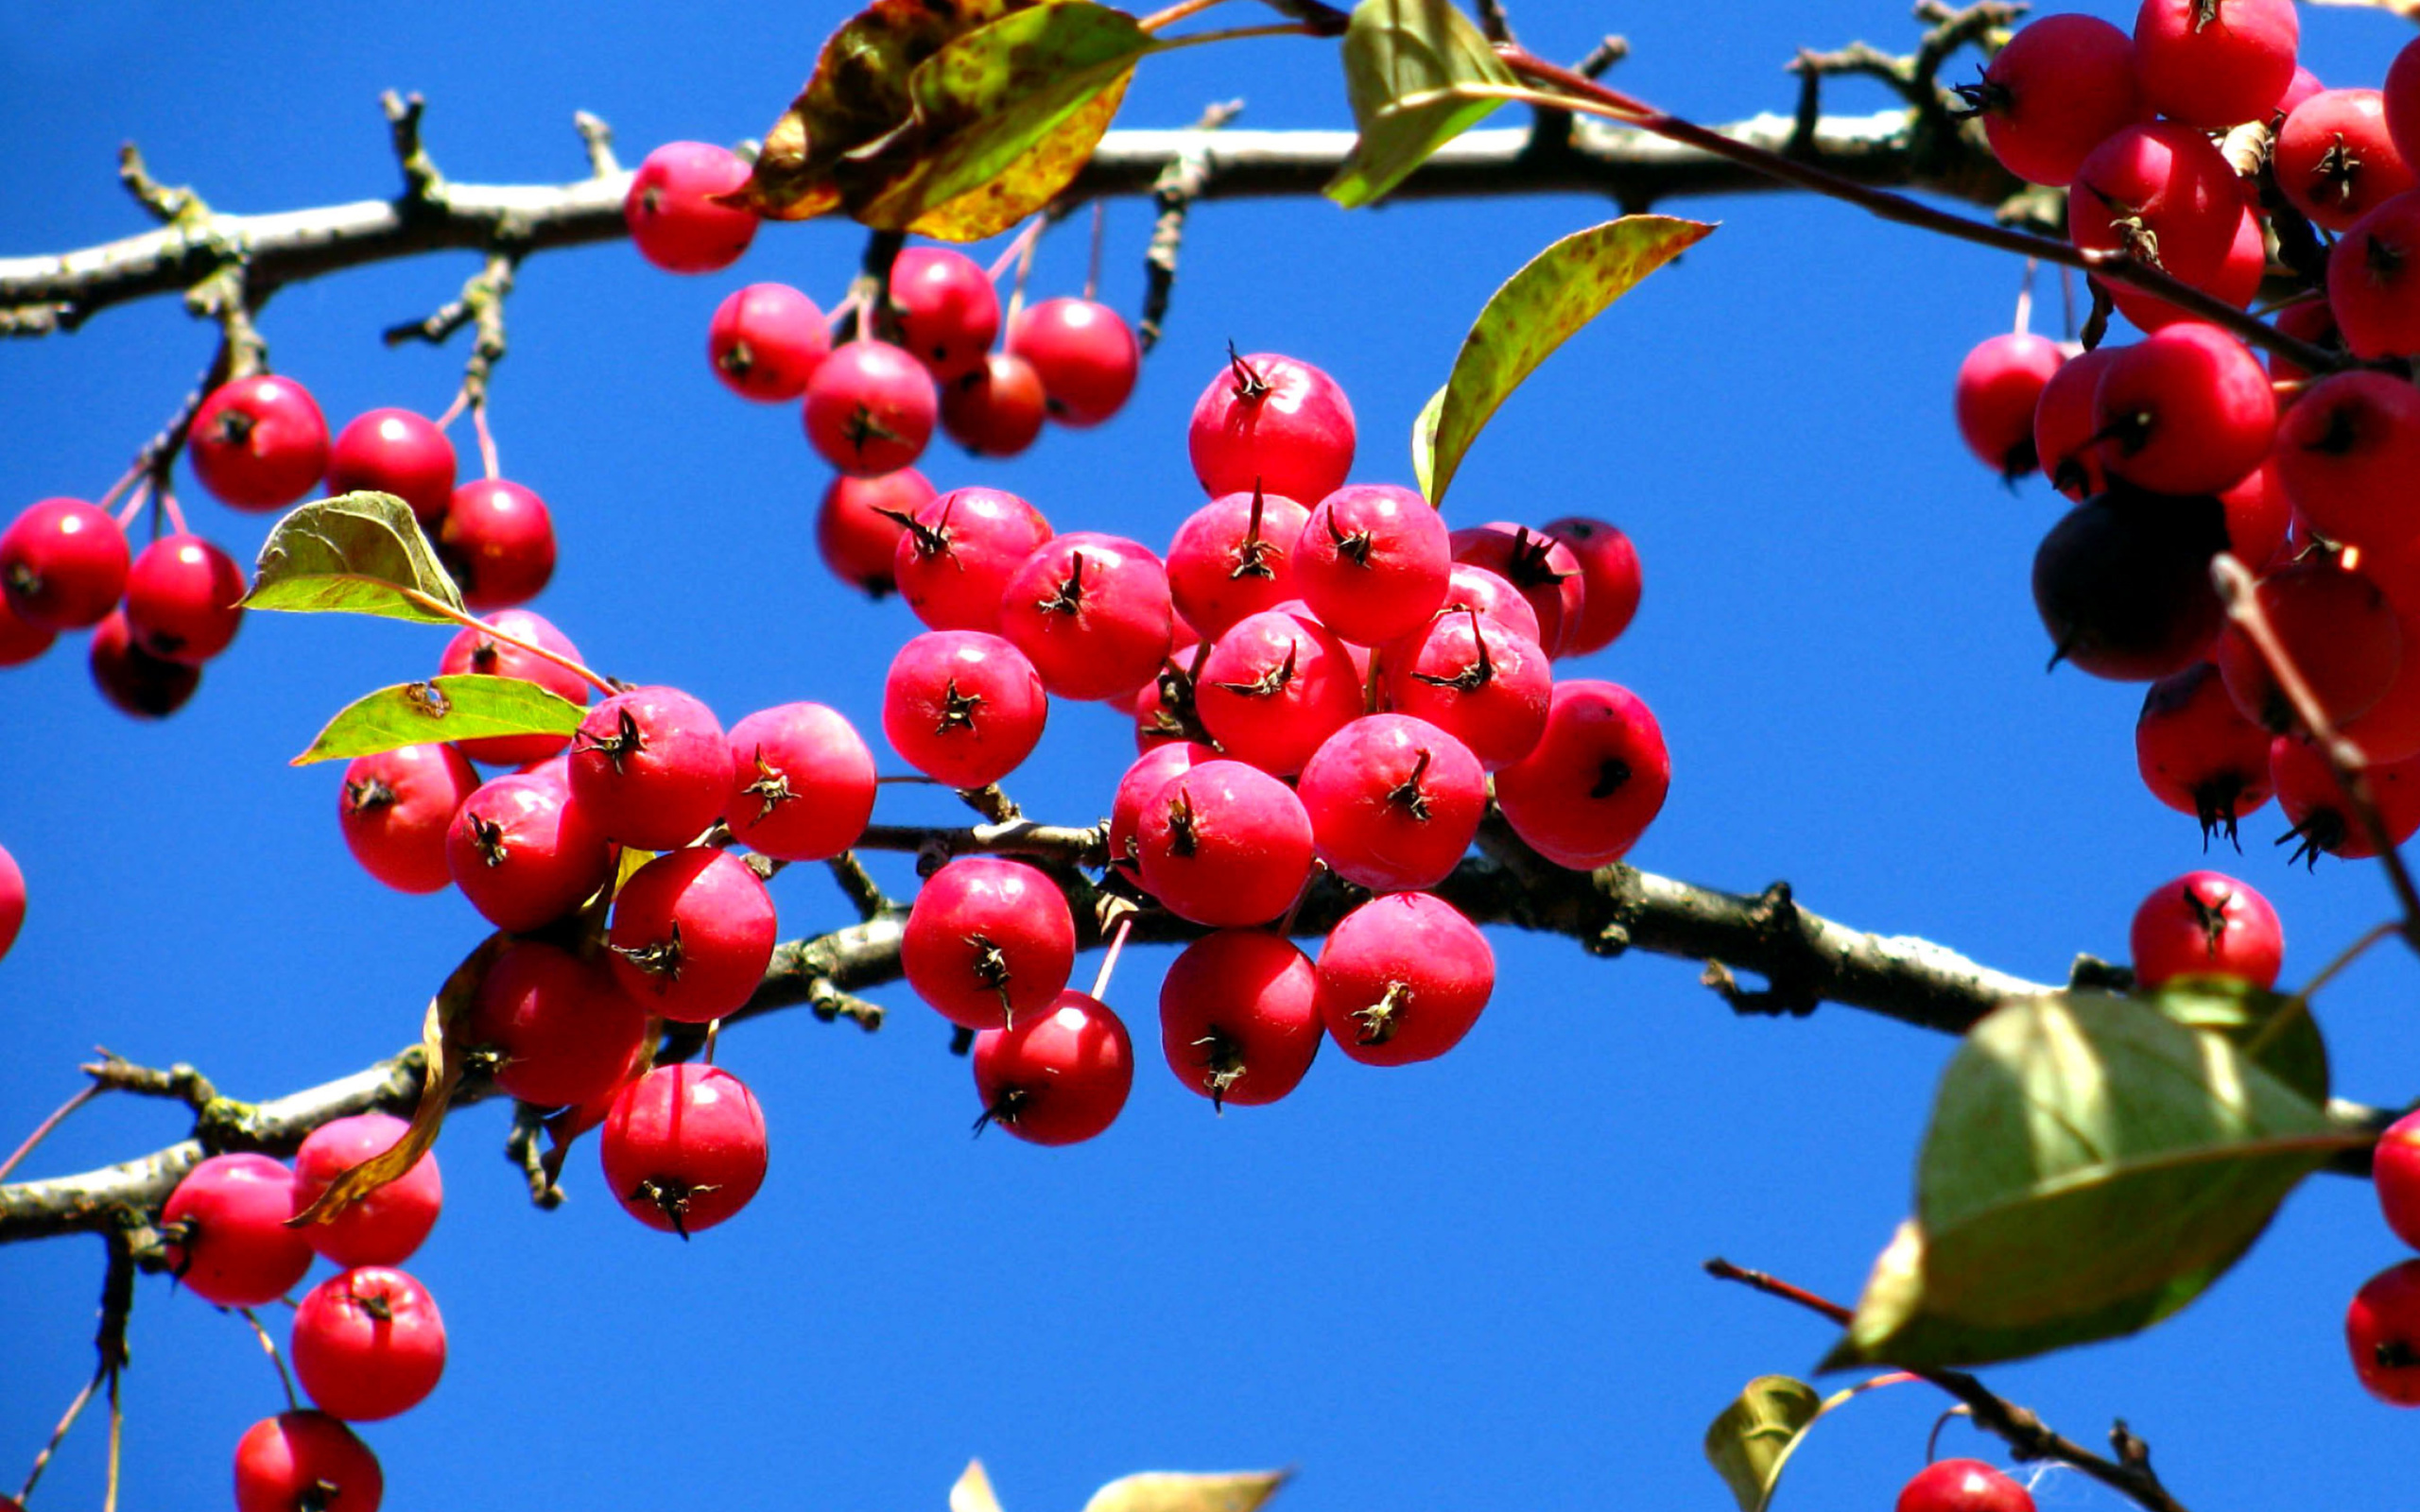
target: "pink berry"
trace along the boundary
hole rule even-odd
[[[1549,534],[1509,522],[1494,522],[1450,533],[1453,559],[1491,570],[1509,580],[1530,605],[1540,626],[1539,645],[1551,656],[1562,657],[1575,650],[1575,638],[1585,618],[1586,579],[1576,554]]]
[[[2171,495],[2211,493],[2231,487],[2257,468],[2272,447],[2276,422],[2274,400],[2267,371],[2231,334],[2201,322],[2177,322],[2118,352],[2101,376],[2094,400],[2096,431],[2108,438],[2102,459],[2111,472],[2145,489]]]
[[[179,1183],[161,1211],[163,1228],[171,1234],[166,1253],[170,1269],[196,1297],[223,1307],[254,1306],[277,1299],[303,1277],[314,1255],[305,1236],[285,1225],[297,1211],[294,1172],[267,1155],[244,1153],[212,1156],[196,1164]]]
[[[1056,537],[1035,549],[1003,588],[999,630],[1024,652],[1051,694],[1073,700],[1128,698],[1154,679],[1172,644],[1172,610],[1167,575],[1158,557],[1137,541],[1105,534],[1080,532]]]
[[[1326,1034],[1316,1005],[1316,972],[1310,958],[1282,936],[1260,930],[1223,930],[1191,943],[1167,970],[1160,995],[1163,1053],[1179,1081],[1222,1108],[1227,1103],[1260,1107],[1291,1093],[1307,1073]]]
[[[2376,89],[2340,89],[2321,92],[2297,106],[2280,128],[2272,151],[2278,189],[2315,224],[2340,233],[2382,200],[2420,185],[2388,130],[2383,94]]]
[[[352,1268],[321,1283],[303,1297],[295,1314],[290,1356],[296,1379],[322,1412],[349,1421],[379,1420],[400,1415],[428,1397],[443,1372],[447,1349],[444,1325],[434,1299],[417,1279],[387,1265]]]
[[[2160,267],[2185,281],[2197,284],[2209,278],[2224,261],[2239,228],[2244,201],[2234,170],[2201,130],[2169,121],[2127,127],[2102,141],[2083,161],[2068,192],[2069,237],[2083,250],[2155,249]]]
[[[201,669],[155,657],[134,643],[133,632],[122,610],[112,610],[95,628],[88,648],[91,673],[96,686],[113,706],[133,718],[164,718],[185,704],[199,688]]]
[[[134,560],[125,583],[126,615],[137,645],[164,660],[198,665],[226,650],[240,625],[246,583],[243,572],[226,552],[200,537],[179,533],[157,538]]]
[[[570,791],[606,836],[626,845],[666,851],[690,843],[721,815],[729,791],[729,750],[725,733],[708,707],[689,695],[668,687],[649,686],[616,694],[591,710],[573,737],[569,752]]]
[[[1201,634],[1215,639],[1241,618],[1301,595],[1295,585],[1294,548],[1309,511],[1294,499],[1255,490],[1216,497],[1189,517],[1178,530],[1168,549],[1167,567],[1174,605]]]
[[[896,546],[892,578],[917,618],[932,629],[996,630],[1007,582],[1035,549],[1051,538],[1051,527],[1037,508],[1015,495],[989,488],[962,488],[940,495],[916,511]]]
[[[2042,390],[2066,359],[2058,344],[2045,337],[2015,332],[1990,336],[1974,348],[1962,362],[1954,386],[1954,402],[1960,433],[1974,455],[2010,482],[2036,470],[2033,421]]]
[[[2282,966],[2283,945],[2280,922],[2271,904],[2251,885],[2216,871],[2196,870],[2155,888],[2137,907],[2129,935],[2136,980],[2147,988],[2182,976],[2209,975],[2234,978],[2262,988],[2273,987]]]
[[[1294,567],[1304,598],[1323,623],[1342,639],[1363,645],[1383,644],[1424,625],[1443,601],[1452,555],[1447,529],[1426,500],[1413,490],[1387,485],[1349,485],[1326,495],[1310,512],[1295,545]]]
[[[909,247],[898,252],[887,281],[890,311],[897,322],[901,346],[927,367],[936,381],[944,385],[980,369],[998,332],[1001,313],[997,293],[982,266],[957,250],[932,247]]]
[[[2123,31],[2100,19],[2079,14],[2048,14],[2017,30],[1983,69],[1979,83],[1958,90],[1981,117],[1987,142],[2003,165],[2020,178],[2055,188],[2069,184],[2085,156],[2110,133],[2152,116],[2136,83],[2134,43]]]
[[[991,352],[977,369],[945,383],[941,393],[941,421],[943,431],[974,456],[1005,457],[1022,454],[1037,440],[1047,415],[1047,399],[1039,375],[1026,359],[1012,352]]]
[[[92,505],[70,498],[49,498],[28,507],[0,536],[0,591],[12,613],[26,625],[50,631],[88,628],[100,623],[119,602],[130,570],[127,540],[112,516]]]
[[[1140,349],[1131,329],[1116,312],[1096,301],[1063,297],[1044,301],[1020,312],[1010,323],[1006,351],[1029,364],[1042,384],[1050,419],[1073,428],[1088,428],[1104,422],[1123,407],[1139,375]]]
[[[2221,129],[2268,116],[2293,79],[2299,38],[2298,19],[2292,0],[2142,0],[2134,31],[2137,77],[2147,101],[2169,118],[2205,129]]]
[[[901,963],[910,986],[926,1004],[956,1024],[974,1029],[995,1029],[1044,1009],[1062,993],[1071,973],[1076,946],[1075,926],[1065,898],[1046,874],[1028,865],[999,857],[967,856],[946,863],[925,882],[911,908],[901,940]]]
[[[608,877],[610,841],[583,804],[575,800],[565,779],[542,772],[493,778],[472,794],[457,812],[447,833],[446,855],[455,882],[474,906],[488,921],[507,931],[527,932],[558,919],[596,892]]]
[[[446,435],[424,416],[404,408],[378,408],[356,417],[338,433],[328,455],[327,487],[332,495],[368,490],[401,497],[424,524],[434,524],[444,517],[455,489],[458,460]]]
[[[1246,616],[1219,637],[1195,681],[1194,695],[1201,720],[1228,754],[1281,777],[1297,774],[1324,739],[1362,712],[1364,700],[1359,676],[1344,642],[1306,614],[1275,609]]]
[[[1669,787],[1670,763],[1658,725],[1647,705],[1625,688],[1601,680],[1570,680],[1555,686],[1546,732],[1530,754],[1495,773],[1495,794],[1501,815],[1522,840],[1556,864],[1581,870],[1606,865],[1627,852],[1661,811]]]
[[[281,508],[313,491],[327,470],[329,436],[324,418],[308,390],[291,379],[260,374],[233,380],[214,390],[196,413],[188,439],[188,455],[197,476],[214,496],[237,508],[259,510]]]
[[[1627,536],[1612,524],[1589,517],[1570,516],[1547,523],[1542,531],[1570,551],[1579,563],[1583,580],[1582,610],[1577,631],[1570,633],[1566,655],[1587,654],[1604,648],[1619,637],[1634,617],[1642,593],[1641,565],[1635,549]],[[2025,420],[2030,443],[2031,408]],[[1483,613],[1495,611],[1481,605]],[[1508,620],[1517,630],[1519,623]]]
[[[2206,844],[2211,833],[2221,829],[2230,839],[2236,838],[2238,820],[2267,803],[2272,792],[2269,764],[2271,735],[2238,711],[2215,664],[2201,662],[2155,682],[2149,689],[2135,730],[2138,767],[2146,786],[2163,804],[2199,818]]]
[[[1356,421],[1344,392],[1328,374],[1310,364],[1270,352],[1236,356],[1231,347],[1229,365],[1204,390],[1193,410],[1187,442],[1195,473],[1209,497],[1250,492],[1257,488],[1296,500],[1319,500],[1345,484],[1356,451]]]
[[[1415,890],[1435,886],[1450,874],[1468,849],[1487,806],[1486,778],[1478,759],[1461,741],[1428,722],[1397,713],[1357,718],[1329,737],[1305,766],[1298,786],[1321,859],[1347,882],[1377,891]]]
[[[1094,1138],[1115,1121],[1131,1091],[1133,1073],[1132,1041],[1123,1023],[1106,1005],[1083,993],[1070,990],[1060,993],[1045,1011],[1020,1019],[1014,1026],[979,1031],[971,1057],[977,1088],[985,1108],[981,1124],[996,1124],[1023,1141],[1045,1145],[1064,1145]]]
[[[2365,359],[2420,352],[2420,269],[2412,266],[2420,252],[2420,190],[2389,198],[2355,222],[2338,241],[2329,259],[2327,281],[2328,304],[2349,351]]]
[[[550,1108],[583,1104],[613,1091],[647,1039],[648,1012],[625,991],[603,960],[582,956],[539,939],[514,940],[490,964],[458,1033],[479,1061],[493,1066],[491,1076],[498,1090],[525,1103]]]
[[[1473,609],[1439,616],[1426,630],[1390,649],[1383,673],[1390,702],[1397,712],[1427,721],[1461,738],[1487,770],[1497,771],[1530,754],[1545,732],[1554,689],[1549,659],[1535,642]]]
[[[442,1180],[434,1150],[424,1153],[402,1177],[382,1186],[326,1221],[304,1225],[298,1230],[317,1253],[341,1266],[401,1263],[417,1250],[435,1226],[442,1207]],[[409,1126],[405,1120],[388,1113],[368,1112],[330,1121],[308,1135],[295,1157],[295,1206],[298,1211],[310,1206],[346,1171],[390,1150],[404,1138]]]
[[[239,1440],[234,1456],[234,1492],[237,1512],[293,1512],[307,1505],[324,1512],[377,1512],[384,1492],[383,1475],[374,1453],[343,1422],[320,1411],[289,1411],[255,1423]]]
[[[932,485],[919,471],[909,468],[873,478],[836,477],[821,496],[816,521],[816,538],[820,558],[837,578],[878,599],[896,591],[895,561],[899,541],[907,532],[903,520],[911,519],[936,496]]]
[[[423,894],[443,890],[453,880],[447,854],[447,835],[458,812],[480,783],[466,759],[450,745],[424,743],[354,758],[346,768],[339,794],[338,818],[347,846],[357,862],[376,880],[401,892]]]
[[[2342,542],[2393,546],[2411,535],[2410,481],[2420,474],[2420,393],[2411,383],[2380,372],[2358,369],[2327,375],[2310,386],[2281,419],[2274,451],[2279,478],[2295,510],[2324,536]]]
[[[2057,490],[2077,501],[2101,492],[2107,482],[2093,414],[2093,401],[2101,376],[2120,348],[2105,345],[2069,358],[2048,377],[2038,399],[2033,421],[2033,443],[2037,465]]]
[[[2034,1512],[2034,1500],[2022,1486],[1993,1467],[1973,1459],[1948,1459],[1932,1462],[1905,1484],[1894,1504],[1894,1512]]]
[[[1130,879],[1139,878],[1139,859],[1136,847],[1143,809],[1170,779],[1197,765],[1219,758],[1216,748],[1177,737],[1142,751],[1121,778],[1114,797],[1108,837],[1111,864]]]
[[[2382,1215],[2392,1231],[2408,1246],[2420,1249],[2420,1111],[2404,1115],[2388,1127],[2376,1145],[2373,1158],[2373,1178]]]
[[[481,630],[465,627],[445,647],[440,665],[441,674],[475,674],[521,679],[577,704],[586,704],[592,692],[587,681],[564,666],[505,643]],[[551,757],[566,749],[571,737],[535,734],[493,737],[459,742],[461,753],[475,761],[502,765],[523,765]],[[527,610],[506,609],[486,616],[495,631],[544,648],[574,662],[581,660],[578,648],[545,618]]]
[[[2259,290],[2267,270],[2267,248],[2263,219],[2249,203],[2238,212],[2235,234],[2220,263],[2206,273],[2184,280],[2195,287],[2238,309],[2247,308]],[[2184,308],[2123,284],[2111,283],[2106,285],[2117,309],[2140,329],[2150,333],[2179,321],[2201,318]]]
[[[21,930],[27,907],[27,890],[26,881],[19,865],[5,848],[0,848],[0,958],[5,958]]]
[[[1314,848],[1309,818],[1296,792],[1262,770],[1233,760],[1203,761],[1172,778],[1142,807],[1136,842],[1143,885],[1171,912],[1190,921],[1214,927],[1241,927],[1270,921],[1289,908],[1309,878]]]
[[[710,846],[666,851],[645,864],[616,892],[608,943],[610,968],[625,992],[648,1013],[680,1022],[703,1023],[744,1006],[761,984],[778,937],[776,910],[762,881],[744,860]]]
[[[870,819],[875,798],[876,772],[873,755],[854,726],[838,712],[820,704],[800,701],[758,712],[739,721],[729,732],[731,786],[723,811],[735,840],[763,854],[786,861],[818,861],[837,856],[855,843]]]
[[[908,352],[888,343],[861,338],[836,349],[818,365],[804,391],[804,422],[807,438],[820,455],[845,474],[867,477],[894,472],[914,463],[924,451],[938,421],[939,396],[931,376]]]
[[[556,542],[547,507],[535,492],[521,485],[497,478],[467,483],[455,490],[436,540],[441,558],[459,585],[467,607],[481,612],[518,605],[535,596],[549,582],[556,561]]]
[[[751,168],[725,147],[701,142],[672,142],[653,149],[634,174],[624,206],[625,219],[636,248],[648,263],[666,271],[684,274],[711,273],[733,264],[746,251],[757,230],[758,218],[751,212],[717,203],[716,198],[738,190],[751,177]]]
[[[1047,715],[1047,695],[1030,662],[1007,639],[976,630],[930,631],[910,639],[895,656],[886,679],[883,730],[893,749],[923,774],[959,789],[978,789],[1000,780],[1024,761],[1039,742]]]
[[[767,1128],[756,1098],[739,1079],[720,1068],[688,1063],[658,1067],[623,1088],[614,1101],[600,1135],[600,1155],[608,1186],[624,1209],[649,1228],[688,1237],[735,1215],[761,1188],[768,1163]]]
[[[2386,73],[2381,91],[2385,119],[2392,140],[2407,163],[2420,164],[2420,40],[2406,43],[2397,53]]]
[[[779,403],[801,399],[817,367],[831,351],[830,332],[823,314],[802,291],[783,283],[759,283],[733,291],[717,307],[709,326],[708,356],[717,379],[739,397],[760,403]]]
[[[1478,929],[1455,908],[1426,892],[1403,892],[1381,896],[1349,913],[1329,934],[1317,960],[1317,1005],[1330,1035],[1347,1056],[1369,1065],[1399,1065],[1440,1057],[1463,1040],[1491,998],[1495,976],[1494,954]]]

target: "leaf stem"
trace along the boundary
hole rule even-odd
[[[1149,32],[1157,32],[1165,27],[1214,8],[1225,0],[1180,0],[1176,3],[1141,20],[1137,25],[1139,29]]]
[[[612,681],[577,660],[505,631],[460,609],[416,589],[399,588],[400,594],[416,607],[466,627],[475,629],[500,644],[519,649],[577,675],[608,697],[619,691]]]

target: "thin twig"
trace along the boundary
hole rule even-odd
[[[301,1406],[291,1375],[273,1339],[251,1307],[239,1307],[234,1310],[250,1326],[274,1368],[284,1392],[289,1411],[299,1411]]]
[[[0,1162],[0,1182],[4,1180],[36,1147],[68,1117],[106,1089],[95,1083],[85,1087],[73,1095],[43,1121],[5,1160]]]
[[[26,1503],[51,1459],[108,1376],[108,1367],[104,1366],[96,1368],[68,1406],[42,1451],[38,1453],[15,1498],[21,1506]]]
[[[1171,298],[1182,245],[1191,206],[1206,188],[1215,171],[1215,162],[1206,144],[1175,158],[1153,184],[1152,195],[1157,214],[1146,255],[1146,295],[1137,332],[1142,349],[1148,354],[1159,340]],[[1222,129],[1241,112],[1244,101],[1237,99],[1208,106],[1193,129],[1205,135]]]

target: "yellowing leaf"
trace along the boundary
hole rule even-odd
[[[1348,210],[1367,205],[1386,194],[1444,144],[1496,108],[1500,99],[1456,95],[1456,85],[1516,88],[1518,80],[1494,51],[1477,26],[1448,0],[1360,0],[1352,12],[1342,49],[1348,97],[1359,132],[1353,154],[1322,192]]]
[[[1703,1443],[1704,1454],[1732,1491],[1742,1512],[1761,1512],[1771,1498],[1784,1465],[1825,1405],[1813,1387],[1791,1377],[1773,1375],[1754,1379],[1708,1427]]]
[[[970,1460],[966,1469],[952,1488],[949,1497],[949,1512],[1002,1512],[979,1459]]]
[[[1269,1501],[1291,1475],[1290,1469],[1266,1471],[1202,1473],[1150,1472],[1127,1476],[1102,1486],[1087,1503],[1083,1512],[1253,1512]]]
[[[374,753],[422,744],[519,734],[572,734],[585,714],[584,708],[526,679],[476,674],[456,674],[383,689],[360,698],[335,716],[305,751],[291,761],[294,766]]]

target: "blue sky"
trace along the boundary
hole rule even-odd
[[[500,1157],[503,1108],[466,1110],[443,1138],[449,1211],[415,1264],[449,1320],[453,1364],[425,1406],[370,1431],[395,1507],[654,1500],[726,1505],[935,1506],[968,1455],[984,1457],[1009,1512],[1056,1512],[1130,1469],[1297,1465],[1281,1507],[1728,1504],[1697,1448],[1704,1425],[1751,1376],[1807,1369],[1830,1340],[1818,1321],[1700,1276],[1715,1253],[1848,1299],[1908,1203],[1913,1151],[1949,1041],[1833,1006],[1805,1021],[1736,1021],[1681,962],[1590,959],[1568,941],[1499,933],[1496,1001],[1452,1056],[1386,1072],[1326,1054],[1293,1099],[1217,1118],[1158,1064],[1152,1009],[1163,954],[1131,952],[1110,994],[1139,1038],[1136,1094],[1107,1137],[1065,1151],[965,1135],[977,1100],[942,1022],[896,988],[878,1036],[786,1014],[731,1035],[719,1058],[758,1091],[772,1132],[771,1177],[747,1213],[684,1247],[615,1211],[581,1150],[563,1211],[534,1213]],[[1807,906],[1859,927],[1934,937],[2008,971],[2055,978],[2079,950],[2117,956],[2142,893],[2202,860],[2193,825],[2143,794],[2132,767],[2136,689],[2055,673],[2025,588],[2033,546],[2057,511],[2038,481],[2006,491],[1957,442],[1947,399],[1959,357],[2010,319],[2016,266],[1794,196],[1674,204],[1723,228],[1564,350],[1497,418],[1461,472],[1450,522],[1599,513],[1633,534],[1648,584],[1634,628],[1579,670],[1629,684],[1654,706],[1674,758],[1672,800],[1631,859],[1651,869],[1744,891],[1787,876]],[[94,695],[77,644],[0,678],[0,836],[28,874],[33,911],[1,974],[0,1145],[63,1099],[95,1043],[145,1062],[194,1061],[233,1095],[270,1095],[353,1071],[411,1040],[427,993],[481,933],[466,903],[387,893],[352,865],[335,827],[336,772],[284,764],[353,695],[434,669],[443,633],[386,623],[257,616],[173,721],[135,726]],[[572,111],[605,115],[633,162],[654,141],[757,134],[786,104],[839,9],[596,5],[561,19],[469,6],[256,6],[203,23],[177,7],[35,1],[0,17],[0,254],[65,249],[142,229],[112,174],[120,140],[227,209],[280,210],[391,193],[379,89],[424,92],[430,150],[459,180],[552,181],[582,171]],[[728,273],[673,280],[619,245],[536,258],[524,268],[493,409],[507,471],[553,504],[562,565],[538,607],[618,676],[684,685],[723,715],[814,697],[875,729],[882,671],[911,616],[850,599],[818,567],[809,524],[824,477],[787,408],[742,404],[706,369],[705,322],[730,288],[774,277],[837,299],[860,249],[849,227],[771,227]],[[1409,483],[1407,430],[1488,292],[1536,249],[1613,211],[1566,197],[1340,213],[1320,201],[1213,204],[1195,215],[1167,338],[1123,416],[1001,465],[934,453],[934,478],[1024,491],[1058,524],[1163,541],[1196,505],[1183,425],[1228,342],[1301,354],[1342,381],[1361,420],[1360,480]],[[2410,1425],[2360,1395],[2342,1358],[2344,1301],[2399,1251],[2361,1185],[2319,1178],[2210,1297],[2152,1334],[1988,1373],[2081,1441],[2126,1416],[2187,1505],[2370,1504],[2410,1472]],[[159,300],[0,355],[0,507],[105,489],[208,360],[212,334]],[[1513,16],[1539,53],[1576,57],[1608,26],[1633,42],[1622,87],[1712,121],[1789,105],[1793,48],[1910,37],[1898,3],[1758,3],[1620,13],[1531,3]],[[127,1389],[129,1504],[208,1505],[241,1430],[278,1400],[242,1323],[147,1280]],[[264,317],[276,366],[310,385],[335,421],[381,404],[442,409],[462,353],[382,350],[376,332],[449,299],[476,262],[456,253],[288,288]],[[87,1369],[99,1246],[79,1239],[0,1248],[0,1486],[10,1488]],[[1183,54],[1144,70],[1123,122],[1172,127],[1236,94],[1257,128],[1341,125],[1330,50],[1293,39]],[[1794,1464],[1780,1506],[1882,1505],[1919,1463],[1938,1397],[1902,1386],[1831,1419]],[[2381,956],[2319,1005],[2344,1095],[2394,1104],[2415,1086],[2411,965]],[[2371,869],[2286,870],[2273,808],[2247,821],[2241,871],[2279,906],[2297,980],[2388,911]],[[1119,720],[1070,709],[1011,790],[1041,816],[1097,819],[1132,748]],[[79,1114],[28,1170],[79,1170],[179,1138],[177,1109],[119,1101]],[[2378,12],[2310,9],[2305,59],[2329,82],[2374,82],[2410,31]],[[1135,308],[1149,210],[1112,207],[1104,298]],[[814,934],[846,918],[819,868],[775,884],[786,935]],[[98,1500],[98,1424],[71,1440],[36,1505]],[[265,526],[184,490],[194,524],[249,560]],[[1045,241],[1035,293],[1074,292],[1086,258],[1076,225]],[[945,801],[886,788],[880,818],[954,820]],[[2053,1475],[2045,1506],[2117,1505],[2078,1477]]]

